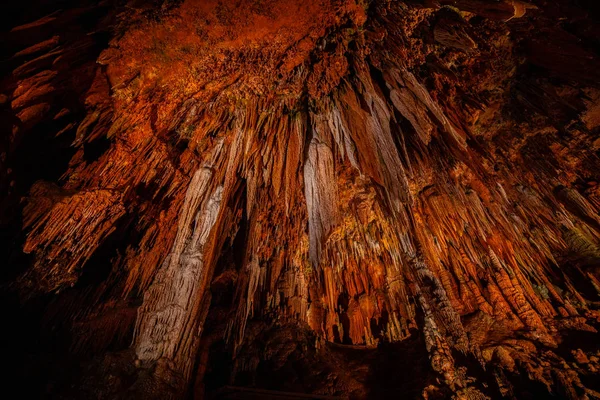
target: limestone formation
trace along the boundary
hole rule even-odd
[[[239,0],[67,0],[57,3],[27,0],[8,11],[3,25],[0,94],[0,222],[2,226],[2,283],[8,364],[24,398],[293,398],[302,394],[314,398],[593,399],[600,398],[600,183],[600,13],[594,1],[582,0]]]

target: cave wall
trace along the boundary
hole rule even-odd
[[[6,333],[18,379],[33,380],[32,392],[63,398],[201,397],[229,385],[360,398],[402,394],[432,398],[538,398],[549,394],[571,399],[600,397],[596,383],[600,250],[600,90],[598,14],[594,2],[569,0],[341,1],[90,1],[20,7],[2,31],[4,59],[0,86],[3,134],[0,159],[3,297],[11,331]],[[64,371],[52,374],[32,367],[35,363]],[[394,366],[398,374],[386,375],[378,365]],[[413,384],[387,385],[389,379],[406,382],[408,375]],[[406,370],[414,359],[418,376]]]

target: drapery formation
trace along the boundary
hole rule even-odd
[[[586,2],[568,1],[289,1],[224,2],[187,0],[179,3],[124,8],[104,2],[63,10],[6,34],[16,51],[3,84],[3,106],[13,134],[3,140],[4,222],[22,234],[13,247],[29,256],[9,282],[24,302],[47,295],[52,301],[44,312],[49,323],[68,321],[73,349],[106,353],[110,346],[132,349],[138,374],[136,385],[110,390],[172,398],[205,391],[202,383],[216,343],[227,349],[233,363],[232,384],[245,371],[255,371],[271,356],[248,350],[274,327],[294,326],[307,332],[317,350],[335,344],[372,351],[381,346],[421,337],[434,381],[419,389],[420,396],[465,398],[520,397],[528,385],[569,398],[600,398],[592,381],[599,367],[595,348],[566,340],[575,335],[594,337],[598,321],[600,249],[599,133],[600,113],[598,26]],[[367,396],[354,379],[341,375],[337,383],[312,389],[317,393]],[[57,150],[60,156],[26,164],[19,157]],[[41,41],[24,47],[22,32]],[[57,171],[43,172],[52,161]],[[12,255],[14,266],[25,260]]]

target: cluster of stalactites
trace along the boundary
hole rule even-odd
[[[190,100],[165,104],[161,110],[145,101],[117,104],[105,75],[99,69],[86,96],[88,113],[75,134],[76,151],[61,188],[39,182],[32,187],[23,225],[29,230],[23,251],[35,254],[32,268],[22,277],[22,287],[52,293],[78,282],[83,266],[118,227],[134,218],[140,238],[114,261],[127,275],[122,284],[119,267],[98,292],[115,288],[124,299],[135,293],[144,293],[144,302],[138,313],[133,344],[140,360],[148,362],[169,358],[188,379],[211,300],[210,289],[219,255],[225,253],[242,225],[246,231],[241,265],[236,265],[235,294],[225,335],[238,348],[243,344],[249,319],[291,319],[306,323],[322,340],[369,346],[406,339],[414,328],[422,328],[433,367],[453,390],[472,391],[456,367],[452,350],[486,358],[463,322],[465,316],[477,316],[550,346],[555,345],[550,321],[555,317],[576,318],[587,311],[587,301],[557,260],[561,254],[577,255],[579,262],[570,267],[599,289],[600,283],[584,265],[600,258],[598,207],[545,166],[549,164],[520,153],[495,169],[495,155],[469,146],[473,135],[447,106],[434,98],[417,77],[395,60],[370,65],[358,60],[347,78],[330,95],[307,102],[252,98],[236,108],[216,101],[207,105]],[[474,49],[471,37],[438,23],[434,36],[438,42]],[[111,146],[95,160],[86,160],[84,147],[106,134]],[[24,79],[20,89],[42,90],[49,83],[39,77]],[[500,2],[510,17],[520,14],[512,2]],[[552,169],[569,168],[566,158],[553,160]]]
[[[302,319],[327,340],[365,344],[403,339],[415,325],[417,287],[430,287],[426,296],[442,330],[447,328],[456,343],[463,342],[459,316],[480,310],[514,327],[545,332],[543,317],[578,315],[577,307],[560,295],[550,277],[557,275],[553,255],[571,248],[596,252],[598,218],[593,205],[575,191],[563,187],[546,194],[510,172],[493,186],[487,186],[486,171],[467,149],[464,133],[445,116],[441,108],[412,74],[401,67],[389,67],[380,72],[384,79],[382,88],[365,66],[356,78],[310,112],[287,104],[255,103],[234,114],[189,106],[179,113],[180,124],[194,124],[194,130],[187,134],[188,153],[210,147],[210,155],[202,162],[195,161],[184,168],[168,164],[157,171],[156,164],[167,150],[158,136],[148,141],[134,130],[102,157],[110,160],[118,152],[131,164],[139,163],[134,171],[122,174],[115,190],[50,194],[48,206],[29,205],[45,213],[28,213],[33,231],[25,247],[45,254],[38,259],[55,258],[72,241],[89,246],[69,263],[71,272],[96,249],[87,238],[89,235],[99,244],[125,210],[120,205],[125,194],[117,188],[140,185],[143,181],[172,181],[162,196],[173,196],[175,185],[189,182],[186,170],[213,168],[210,187],[224,186],[224,197],[243,194],[249,241],[236,292],[240,302],[230,327],[240,343],[246,321],[256,313],[284,306],[284,314]],[[107,187],[124,165],[108,169],[102,159],[91,165],[80,164],[77,168],[97,170],[95,182],[76,182],[78,186]],[[152,268],[131,268],[127,291],[153,276]],[[72,225],[55,223],[74,207],[82,213],[81,203],[94,197],[94,213],[69,214]],[[168,231],[175,241],[178,234],[171,226],[159,226],[147,232],[149,246],[159,235],[157,230]],[[558,276],[581,304],[585,304],[566,276]],[[184,206],[184,197],[177,194],[169,214]],[[58,272],[39,263],[45,277]],[[206,136],[218,130],[220,135],[207,143]],[[412,130],[400,129],[401,120],[408,121]],[[118,120],[112,124],[126,130],[128,125]],[[196,220],[180,221],[179,225],[199,224]],[[106,200],[104,207],[97,202],[100,192]]]

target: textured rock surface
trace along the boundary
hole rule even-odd
[[[413,397],[470,399],[499,398],[599,399],[600,253],[600,18],[594,1],[438,0],[301,0],[65,1],[55,4],[38,1],[23,2],[3,24],[0,98],[2,136],[0,147],[2,286],[9,359],[18,382],[27,382],[27,394],[52,398],[230,398],[225,385],[347,398]]]

